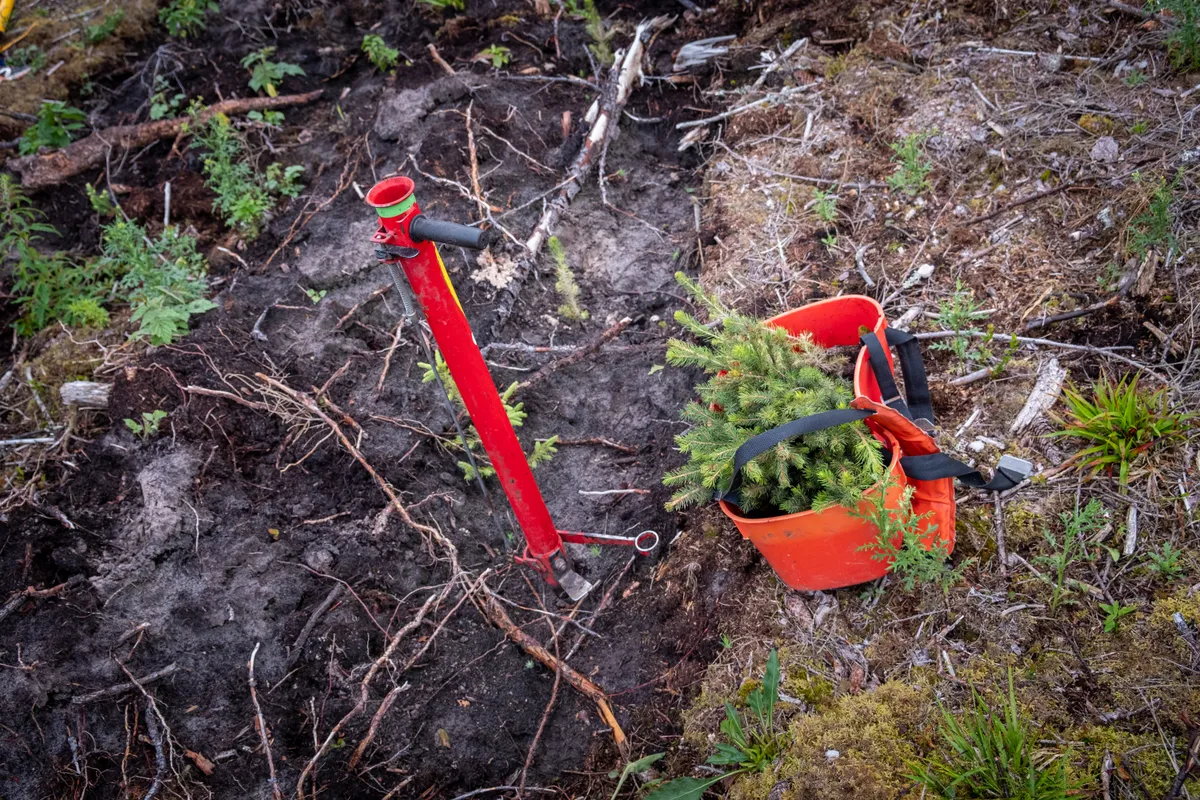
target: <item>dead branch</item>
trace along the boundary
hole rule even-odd
[[[366,469],[387,497],[397,512],[407,525],[420,532],[427,535],[444,549],[451,561],[453,573],[457,575],[460,571],[457,560],[457,548],[434,527],[417,522],[409,513],[391,487],[366,460],[337,423],[325,413],[311,397],[261,373],[256,373],[256,377],[264,383],[280,392],[328,425],[346,450]]]
[[[254,668],[255,657],[261,645],[257,642],[248,660],[248,683],[251,697],[255,712],[255,722],[260,736],[261,744],[267,761],[269,772],[269,782],[273,800],[283,800],[283,795],[278,783],[267,728],[257,696]]]
[[[287,234],[279,245],[272,252],[263,265],[264,270],[271,265],[277,255],[287,247],[292,242],[299,231],[318,213],[327,207],[352,185],[360,162],[361,148],[362,141],[355,143],[347,157],[337,185],[329,197],[317,204],[309,210],[315,200],[311,196],[290,226]]]
[[[321,96],[321,90],[303,94],[235,99],[219,102],[207,108],[195,119],[186,116],[135,125],[115,126],[98,131],[59,150],[45,155],[31,155],[11,160],[7,166],[21,177],[22,185],[28,189],[38,189],[57,184],[104,163],[106,155],[114,148],[139,148],[158,140],[178,135],[186,124],[203,124],[217,114],[229,115],[309,103]]]
[[[627,454],[635,455],[639,452],[638,448],[629,445],[625,445],[602,437],[593,437],[581,439],[556,439],[556,446],[601,446],[608,447]],[[541,439],[537,441],[545,441]]]
[[[344,589],[342,584],[337,583],[310,616],[304,627],[296,639],[285,662],[285,671],[290,670],[300,656],[306,642],[320,617],[326,613],[340,597]]]
[[[1057,314],[1032,320],[1026,324],[1025,330],[1030,331],[1056,323],[1081,317],[1117,305],[1121,298],[1121,293],[1083,308]]]
[[[404,324],[406,318],[402,316],[398,323],[391,343],[386,353],[383,367],[377,383],[376,392],[377,399],[382,392],[394,353],[400,342]]]
[[[1171,382],[1148,366],[1121,355],[1112,350],[1088,345],[1079,345],[1033,337],[1026,337],[980,331],[939,331],[914,334],[917,340],[952,338],[958,336],[973,338],[981,338],[995,336],[998,341],[1013,339],[1021,343],[1052,347],[1079,352],[1084,352],[1109,358],[1124,363],[1165,384]]]
[[[520,776],[517,792],[517,797],[522,797],[524,793],[528,771],[532,765],[536,750],[557,699],[562,677],[562,671],[555,671],[555,676],[550,697],[544,710],[534,737],[530,745]]]
[[[372,665],[360,683],[358,700],[353,708],[342,717],[332,728],[312,758],[307,762],[297,782],[297,799],[303,800],[306,782],[319,760],[348,722],[363,712],[367,703],[370,684],[381,668],[389,662],[396,649],[405,636],[422,624],[426,614],[433,605],[446,597],[455,584],[452,580],[438,593],[430,595],[414,617],[391,638],[386,649]]]
[[[38,590],[31,586],[14,594],[0,609],[0,621],[4,620],[13,613],[27,600],[37,600],[55,596],[85,580],[82,576],[76,576],[65,582],[46,589]]]
[[[202,387],[189,385],[184,387],[184,391],[190,394],[224,399],[229,400],[252,409],[262,411],[270,411],[270,408],[265,404],[248,400],[232,393],[219,390],[215,390]]]
[[[971,226],[992,219],[1018,207],[1044,199],[1067,190],[1078,185],[1078,181],[1070,181],[1057,186],[1019,199],[1002,206],[991,212],[974,218],[963,223],[964,227]]]
[[[587,344],[581,346],[569,355],[555,360],[544,366],[526,380],[519,383],[517,387],[517,391],[523,391],[537,384],[558,370],[573,365],[599,350],[606,342],[614,338],[624,331],[632,322],[632,318],[626,317],[614,325],[608,328]]]
[[[388,292],[392,288],[392,284],[388,283],[371,292],[368,296],[354,305],[338,320],[333,329],[334,331],[339,330],[346,321],[364,305]]]
[[[548,668],[562,675],[575,689],[594,702],[601,716],[611,729],[618,748],[627,756],[628,746],[625,735],[613,713],[606,692],[592,681],[553,655],[531,636],[514,624],[490,590],[484,585],[484,595],[481,609],[489,621],[501,630],[528,654]]]
[[[147,684],[156,682],[173,674],[179,670],[177,663],[172,663],[157,671],[136,679],[132,679],[127,682],[108,687],[88,694],[74,696],[70,702],[75,705],[83,705],[99,700],[120,696],[131,690],[138,689],[145,691],[143,687]]]
[[[454,76],[457,74],[453,67],[447,62],[442,57],[434,44],[431,43],[427,45],[427,50],[436,64],[441,68],[450,76]]]
[[[167,760],[163,744],[162,732],[158,728],[158,710],[152,696],[146,693],[146,723],[147,733],[155,752],[155,774],[151,785],[144,796],[143,800],[153,800],[159,793],[163,785],[164,778],[167,768]]]
[[[628,51],[616,58],[597,102],[594,122],[578,153],[565,173],[566,179],[561,190],[547,205],[527,242],[515,275],[498,299],[496,328],[502,325],[512,312],[518,294],[546,241],[551,235],[559,220],[592,172],[603,148],[616,132],[618,120],[631,93],[634,82],[642,75],[642,60],[646,45],[653,33],[670,22],[672,18],[658,17],[638,25]]]
[[[353,770],[361,759],[366,750],[374,739],[378,731],[379,726],[400,693],[410,688],[408,682],[394,686],[384,698],[372,718],[366,735],[355,749],[347,765],[347,770]]]

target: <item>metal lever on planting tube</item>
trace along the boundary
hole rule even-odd
[[[576,572],[563,546],[563,540],[629,545],[645,555],[657,544],[657,534],[622,537],[559,532],[555,526],[455,292],[434,242],[476,249],[485,247],[485,231],[454,223],[427,219],[422,215],[414,197],[414,182],[408,177],[391,177],[373,186],[364,200],[378,211],[381,226],[373,236],[379,259],[389,266],[399,294],[407,294],[396,265],[402,269],[418,301],[525,538],[527,547],[521,560],[537,569],[549,583],[560,587],[573,599],[581,599],[593,586]]]

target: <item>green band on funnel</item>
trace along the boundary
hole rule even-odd
[[[389,218],[399,216],[408,211],[415,204],[415,197],[410,194],[410,196],[392,206],[377,208],[377,213],[380,218]]]

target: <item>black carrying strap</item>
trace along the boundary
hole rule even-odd
[[[1029,470],[1016,464],[1019,460],[1013,459],[1013,466],[1006,465],[1004,457],[997,465],[991,480],[987,481],[979,471],[943,453],[939,452],[933,454],[901,457],[900,462],[906,475],[910,478],[921,481],[948,478],[956,478],[969,487],[989,491],[1007,491],[1020,483],[1029,475]],[[1019,461],[1024,466],[1029,462]]]
[[[895,347],[906,387],[907,403],[901,396],[882,344],[874,333],[863,334],[860,342],[867,350],[870,364],[881,392],[882,402],[913,420],[924,419],[932,426],[934,419],[931,395],[918,341],[912,334],[895,328],[889,328],[884,332],[888,346]]]
[[[783,424],[749,439],[742,443],[735,452],[733,476],[729,488],[724,491],[716,490],[716,499],[738,503],[737,491],[740,486],[742,470],[750,461],[781,443],[796,437],[864,419],[874,414],[873,410],[837,409],[808,416]]]

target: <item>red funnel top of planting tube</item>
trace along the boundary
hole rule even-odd
[[[376,208],[378,215],[382,218],[398,216],[408,210],[414,203],[413,193],[415,185],[412,179],[402,176],[398,176],[386,179],[374,185],[366,194],[365,201],[368,205]]]

